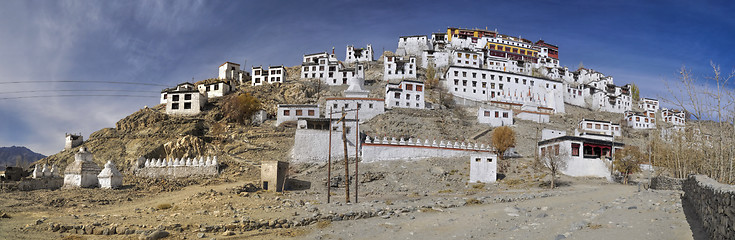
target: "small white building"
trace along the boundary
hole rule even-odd
[[[644,111],[650,111],[657,112],[659,109],[659,100],[655,99],[647,98],[641,98],[639,102],[639,107]]]
[[[296,121],[302,118],[320,118],[320,112],[319,105],[309,104],[279,104],[278,106],[276,126],[277,126],[284,122],[289,121]]]
[[[81,147],[78,153],[75,154],[75,161],[66,167],[64,174],[64,188],[84,188],[95,187],[99,185],[98,178],[97,177],[101,170],[98,165],[93,162],[93,154],[87,151],[86,147]]]
[[[485,183],[491,183],[496,182],[497,176],[497,155],[493,153],[490,152],[486,153],[472,154],[470,157],[470,170],[469,183],[476,183],[480,182]]]
[[[416,80],[402,80],[398,81],[392,80],[386,85],[385,108],[389,109],[396,108],[410,108],[423,109],[425,108],[424,89],[424,83]]]
[[[550,120],[550,116],[552,112],[553,114],[553,109],[541,107],[534,104],[525,104],[521,106],[521,109],[516,115],[517,118],[525,120],[532,121],[539,123],[548,123]]]
[[[353,63],[358,62],[362,63],[375,61],[374,60],[374,52],[372,47],[369,43],[366,48],[355,48],[351,45],[347,46],[346,53],[345,63]]]
[[[582,119],[578,125],[579,129],[583,132],[599,134],[614,136],[618,137],[622,136],[621,132],[620,125],[608,121],[604,121],[588,119]]]
[[[219,66],[219,73],[218,78],[224,80],[234,80],[239,81],[242,85],[242,81],[247,78],[248,74],[246,71],[241,70],[240,65],[236,63],[230,62],[226,62]]]
[[[83,136],[80,134],[72,134],[66,133],[65,142],[65,150],[68,150],[77,146],[81,145],[83,142]]]
[[[375,116],[385,112],[384,99],[376,98],[368,98],[369,91],[363,89],[363,83],[362,79],[353,78],[350,82],[350,86],[344,92],[344,98],[327,98],[325,112],[324,116],[328,117],[330,112],[336,112],[341,111],[343,107],[347,113],[347,119],[354,119],[357,114],[361,123],[367,121]],[[359,113],[356,111],[352,111],[359,109]]]
[[[503,109],[495,108],[490,108],[488,109],[480,107],[477,114],[479,123],[488,124],[493,127],[504,126],[508,126],[513,125],[513,115],[512,110]]]
[[[398,47],[395,53],[400,56],[405,56],[409,55],[414,56],[421,56],[422,52],[426,50],[432,50],[433,47],[429,40],[428,36],[424,35],[417,35],[415,36],[403,36],[399,37]]]
[[[251,85],[253,86],[257,86],[262,85],[267,81],[268,77],[268,70],[264,70],[261,66],[253,66],[252,69]]]
[[[232,91],[232,87],[227,80],[220,80],[212,81],[206,80],[197,85],[199,92],[208,98],[213,98],[220,97],[224,96],[228,94]]]
[[[610,178],[610,169],[612,149],[614,147],[616,151],[622,149],[625,144],[612,141],[612,138],[602,139],[577,136],[559,136],[538,142],[538,150],[539,156],[545,156],[545,154],[556,155],[561,155],[566,161],[567,165],[566,169],[561,169],[561,173],[569,176],[578,177],[582,177],[586,176]]]
[[[424,68],[428,68],[430,65],[436,69],[442,68],[448,66],[449,66],[450,53],[446,51],[427,50],[422,53],[422,57],[421,66]]]
[[[676,126],[685,126],[686,122],[686,116],[685,112],[671,109],[664,108],[663,110],[662,108],[662,120],[665,122],[672,124]]]
[[[304,55],[303,60],[301,78],[303,79],[310,78],[319,79],[323,82],[329,85],[340,85],[347,84],[350,78],[365,78],[364,67],[362,64],[358,64],[353,68],[345,68],[337,59],[334,53],[330,54],[324,53],[319,53]]]
[[[626,124],[634,129],[651,129],[656,128],[656,124],[655,113],[650,111],[641,113],[640,112],[626,111],[625,116]]]
[[[285,79],[286,75],[286,71],[284,65],[279,65],[281,66],[270,66],[268,72],[269,70],[268,77],[268,83],[272,84],[275,83],[283,83]]]
[[[404,60],[404,57],[400,56],[384,56],[384,70],[383,79],[386,80],[414,79],[416,79],[416,69],[417,65],[416,62],[416,58],[412,56],[408,57],[408,60]]]
[[[179,84],[176,88],[164,89],[162,92],[162,98],[166,99],[166,113],[172,115],[195,115],[200,113],[207,101],[207,97],[196,89],[193,84],[187,82]]]
[[[123,177],[116,167],[115,164],[109,161],[105,164],[105,168],[98,174],[98,180],[101,188],[106,189],[117,189],[121,187],[123,182]]]

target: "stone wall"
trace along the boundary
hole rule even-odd
[[[651,179],[650,187],[651,189],[662,190],[682,190],[682,186],[683,182],[686,179],[676,178],[671,178],[664,176],[658,176]]]
[[[408,139],[408,140],[392,138],[389,141],[387,137],[382,140],[375,138],[368,138],[362,146],[362,162],[368,162],[398,160],[417,160],[435,157],[445,158],[467,156],[477,153],[488,153],[492,151],[489,146],[470,143],[460,142],[428,140],[416,139]]]
[[[36,179],[30,178],[25,178],[19,181],[8,181],[0,182],[0,192],[14,191],[16,190],[25,191],[29,191],[41,189],[48,189],[53,190],[61,188],[63,184],[63,178],[57,177],[50,178],[40,178]]]
[[[710,235],[710,239],[731,239],[735,234],[735,186],[718,183],[718,182],[703,175],[693,175],[683,182],[682,188],[685,193],[685,197],[689,204],[700,218],[702,225],[706,232]]]
[[[197,176],[214,176],[218,174],[219,165],[216,157],[213,158],[207,157],[205,161],[204,157],[197,159],[146,159],[142,158],[138,159],[137,168],[133,169],[134,174],[140,177],[155,178],[164,177],[175,178]]]

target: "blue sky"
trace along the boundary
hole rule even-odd
[[[680,67],[686,65],[702,78],[710,74],[709,60],[719,64],[726,73],[735,68],[735,55],[731,47],[735,40],[735,18],[730,15],[735,9],[731,2],[697,1],[583,1],[443,1],[439,3],[411,1],[65,1],[0,0],[0,82],[21,81],[119,81],[174,85],[180,82],[216,77],[217,67],[224,61],[247,62],[247,69],[252,65],[299,65],[303,54],[330,50],[334,46],[340,59],[344,58],[345,45],[352,44],[362,47],[369,43],[377,50],[395,51],[399,36],[443,32],[449,27],[496,29],[502,33],[534,40],[542,39],[559,46],[561,64],[574,69],[582,62],[587,67],[615,77],[615,84],[636,83],[642,88],[642,96],[657,97],[666,96],[663,81],[674,81]],[[6,93],[16,91],[39,90],[126,90],[118,93],[104,92],[100,94],[125,94],[151,97],[101,97],[0,99],[0,146],[22,145],[44,154],[53,154],[62,149],[64,132],[81,132],[86,138],[97,129],[114,126],[116,121],[146,106],[157,105],[159,86],[48,82],[42,83],[0,84],[0,98],[33,95],[92,94],[72,92]]]

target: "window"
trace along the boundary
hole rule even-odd
[[[485,117],[489,117],[490,116],[490,112],[488,111],[484,111],[484,115]]]
[[[415,95],[416,100],[420,100],[420,95],[416,94],[418,95]]]
[[[601,125],[599,124],[595,124],[595,129],[601,129]]]
[[[467,86],[467,80],[463,80],[463,86]]]
[[[571,144],[572,152],[572,156],[579,156],[579,152],[580,144],[574,143]]]
[[[175,109],[179,109],[179,104],[177,103],[172,103],[172,107],[170,108]]]
[[[503,114],[503,118],[508,118],[508,112],[504,112]]]
[[[303,110],[296,110],[296,116],[302,116],[303,114]]]
[[[419,85],[416,85],[416,91],[420,91],[419,92],[423,90],[423,86]]]
[[[463,77],[467,77],[467,73],[466,72],[462,72],[463,74],[462,73]]]
[[[357,107],[358,109],[361,108],[361,103],[357,103]]]
[[[609,130],[609,126],[608,125],[604,125],[603,128],[603,130]]]
[[[191,106],[191,102],[185,102],[184,105],[184,109],[189,109],[193,108]]]
[[[499,112],[497,111],[493,112],[495,113],[495,118],[499,118]]]
[[[163,97],[163,99],[167,99],[167,94],[164,94]]]
[[[480,158],[476,158],[475,161],[475,162],[479,162],[482,160]]]
[[[395,98],[399,99],[400,97],[400,93],[396,92],[394,95]]]
[[[410,100],[410,96],[412,96],[410,94],[406,94],[406,99],[409,100]]]
[[[591,129],[592,127],[592,123],[587,123],[586,126],[586,128]]]
[[[413,90],[413,85],[411,84],[406,84],[406,90]]]
[[[486,158],[487,162],[492,162],[492,158],[487,158],[487,160]]]
[[[214,89],[212,90],[219,90],[219,85],[217,84],[213,86]]]
[[[487,83],[486,82],[482,82],[482,88],[486,88],[487,87]]]
[[[206,86],[205,89],[205,91],[210,91],[210,86]]]
[[[314,116],[315,115],[315,111],[313,110],[308,110],[308,116]]]
[[[290,110],[283,110],[283,115],[286,116],[290,116]]]
[[[173,95],[172,97],[172,101],[179,101],[179,97],[181,96],[178,95]]]
[[[368,106],[368,108],[373,108],[373,104],[371,102]]]

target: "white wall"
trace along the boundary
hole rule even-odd
[[[475,150],[474,143],[472,147],[465,145],[464,149],[458,142],[452,143],[452,147],[432,144],[426,144],[425,140],[419,140],[424,144],[419,144],[409,145],[408,141],[402,140],[398,142],[389,141],[388,143],[378,140],[379,143],[364,143],[362,149],[362,162],[386,161],[399,160],[417,160],[438,157],[436,158],[466,157],[476,153],[489,153],[488,147],[478,146]],[[456,148],[454,145],[456,143]]]
[[[297,129],[294,136],[294,144],[291,150],[291,160],[294,162],[327,162],[330,147],[333,161],[344,159],[344,149],[341,128],[332,131],[331,148],[329,144],[329,130],[305,129]],[[346,133],[347,143],[348,157],[354,158],[355,148],[356,138],[354,131],[354,121],[345,123],[348,128]]]
[[[487,109],[482,107],[478,109],[477,115],[478,123],[488,124],[493,127],[504,126],[508,126],[513,125],[513,114],[511,110],[501,109],[492,109],[494,108]]]
[[[342,106],[347,111],[357,109],[357,105],[360,104],[359,113],[359,120],[361,123],[367,121],[376,116],[385,112],[384,100],[375,98],[327,98],[324,116],[328,117],[330,112],[337,112],[342,110]],[[356,111],[348,111],[346,117],[348,119],[355,119]],[[335,119],[339,114],[338,113],[334,115]]]
[[[320,118],[320,110],[318,105],[278,105],[277,120],[275,124],[277,126],[286,121],[295,121],[301,118]],[[301,114],[297,114],[300,110]],[[288,115],[284,114],[288,111]]]
[[[386,84],[385,109],[400,108],[408,108],[425,109],[425,90],[423,82],[413,81],[406,80],[396,84],[390,83]]]
[[[195,115],[201,113],[201,108],[205,105],[207,101],[207,97],[203,95],[197,91],[188,91],[186,92],[169,92],[166,105],[166,113],[174,115]],[[187,95],[191,97],[190,100],[186,100]],[[191,105],[187,109],[187,103]]]
[[[412,57],[406,57],[409,59],[404,61],[404,57],[398,56],[384,56],[384,67],[383,80],[389,80],[412,79],[416,79],[417,69],[416,71],[417,65],[416,58],[411,56]]]
[[[469,182],[472,183],[480,182],[487,183],[491,183],[496,182],[497,174],[497,155],[493,153],[489,153],[473,154],[470,155],[470,171]]]
[[[583,143],[576,141],[563,141],[539,146],[538,152],[541,157],[541,148],[549,146],[559,145],[559,151],[561,154],[565,154],[567,165],[566,169],[562,169],[561,172],[566,175],[574,177],[604,177],[610,180],[610,171],[608,167],[609,161],[598,159],[589,159],[583,158]],[[575,143],[580,145],[579,156],[572,156],[571,144]]]
[[[398,48],[397,46],[396,54],[402,56],[410,55],[415,56],[421,56],[422,52],[426,50],[432,50],[433,46],[429,41],[429,39],[425,34],[420,36],[409,36],[399,37]]]

